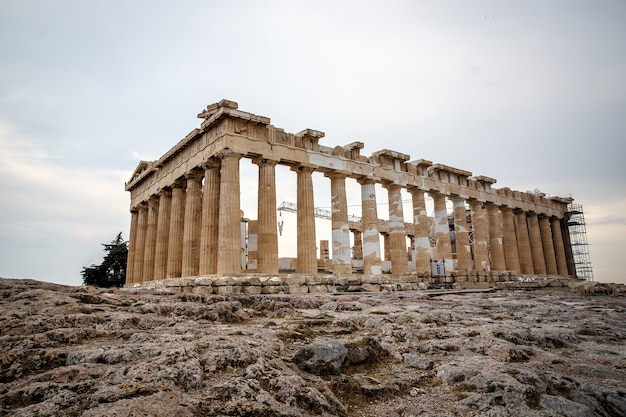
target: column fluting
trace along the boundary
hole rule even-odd
[[[430,273],[430,267],[431,251],[428,224],[428,220],[424,195],[425,191],[415,187],[408,189],[412,196],[414,232],[414,256],[416,269],[416,273],[421,274],[426,274]]]
[[[169,231],[171,211],[171,190],[167,187],[159,192],[159,209],[157,219],[156,242],[155,251],[154,274],[154,280],[160,280],[166,278],[169,235]]]
[[[520,268],[521,274],[533,274],[534,270],[530,245],[530,241],[526,216],[526,212],[518,209],[515,213],[515,224],[519,257]]]
[[[516,233],[516,219],[512,209],[508,207],[501,207],[503,226],[503,245],[506,269],[515,273],[518,274],[523,271],[521,265],[518,244],[519,237]]]
[[[537,213],[533,212],[529,212],[528,215],[527,220],[529,232],[530,243],[533,265],[534,273],[538,275],[546,275],[546,267],[541,235],[539,225],[539,221]]]
[[[542,246],[544,253],[544,257],[546,265],[546,273],[549,275],[557,275],[558,273],[556,258],[550,225],[550,221],[547,215],[539,215],[539,224],[542,242]]]
[[[240,196],[240,176],[239,163],[242,155],[229,150],[221,151],[220,157],[221,159],[221,179],[219,205],[219,235],[217,269],[217,274],[222,275],[226,275],[240,272],[242,267],[241,262],[242,243],[241,240],[241,219]]]
[[[170,220],[168,242],[168,258],[166,278],[177,278],[182,276],[183,239],[185,217],[186,187],[186,181],[182,180],[177,180],[171,185],[172,193]]]
[[[276,207],[276,180],[275,169],[277,161],[265,159],[257,159],[253,162],[258,165],[259,169],[258,188],[258,213],[257,236],[257,272],[264,273],[274,274],[278,273],[278,243]]]
[[[357,180],[361,185],[362,220],[363,236],[363,246],[362,250],[363,256],[363,273],[378,275],[382,273],[381,260],[380,233],[379,232],[375,184],[374,180],[364,179]]]
[[[445,275],[449,275],[454,268],[451,249],[450,232],[446,203],[446,199],[445,195],[434,191],[429,193],[432,197],[434,201],[434,216],[435,226],[436,248],[436,257],[439,261],[444,260]]]
[[[457,270],[472,271],[472,258],[469,238],[469,234],[465,204],[465,199],[456,195],[453,199],[453,210],[455,234],[457,259]]]
[[[499,207],[491,203],[487,203],[487,207],[489,228],[489,249],[491,261],[491,271],[505,271],[506,267],[503,244],[503,231],[502,216]]]
[[[219,159],[210,159],[204,166],[204,178],[202,196],[201,235],[200,240],[200,256],[199,275],[217,274],[217,265],[219,234],[219,227],[220,187],[221,175],[220,173],[221,163]]]
[[[293,169],[297,175],[297,252],[296,269],[298,273],[305,274],[317,274],[316,239],[314,209],[314,196],[312,178],[313,169],[308,167],[301,166]]]
[[[476,271],[482,274],[490,271],[489,254],[489,250],[488,246],[489,236],[487,214],[484,203],[476,200],[470,200],[471,215],[474,240],[474,263]]]

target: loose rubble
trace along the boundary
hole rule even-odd
[[[362,293],[282,294],[158,294],[149,290],[108,290],[85,287],[71,287],[28,280],[0,279],[0,416],[420,416],[626,416],[626,299],[623,295],[545,289],[530,291],[509,290],[481,293],[427,295],[425,291]]]

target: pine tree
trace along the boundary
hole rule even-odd
[[[106,253],[102,264],[98,265],[93,264],[88,267],[84,267],[81,273],[84,285],[92,285],[102,287],[120,287],[124,285],[126,273],[128,248],[128,242],[124,241],[120,232],[114,240],[108,244],[102,244]]]

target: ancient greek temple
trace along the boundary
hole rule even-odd
[[[331,147],[320,144],[324,132],[308,129],[291,134],[270,124],[269,118],[241,111],[235,102],[223,100],[209,106],[198,115],[203,122],[156,161],[141,161],[125,186],[131,195],[131,221],[126,286],[173,282],[215,285],[231,277],[231,282],[244,281],[258,293],[271,283],[282,284],[281,291],[289,292],[288,283],[298,283],[299,292],[318,290],[330,282],[347,282],[372,291],[382,281],[415,284],[442,280],[467,286],[500,281],[521,275],[566,276],[575,275],[565,215],[570,198],[550,197],[538,192],[523,192],[494,187],[496,179],[422,159],[411,161],[408,154],[384,149],[367,156],[359,154],[364,144],[357,142]],[[295,272],[281,276],[278,248],[276,185],[276,165],[288,166],[296,177],[297,256],[294,261]],[[321,172],[330,181],[332,242],[318,242],[322,253],[317,253],[314,194],[329,190],[313,190],[313,172]],[[256,218],[244,231],[242,227],[240,165],[244,157],[258,166],[258,200]],[[361,189],[361,219],[349,219],[346,195],[346,178],[356,179]],[[388,220],[379,220],[376,188],[387,191]],[[405,222],[400,190],[408,191],[412,200],[412,222]],[[433,200],[434,216],[427,217],[425,195]],[[447,207],[449,202],[454,209],[449,213]]]

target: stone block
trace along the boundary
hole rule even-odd
[[[195,279],[195,285],[200,286],[212,286],[213,284],[218,278],[214,276],[201,276]]]
[[[242,286],[242,293],[247,294],[257,295],[262,293],[263,287],[259,285],[246,285]]]
[[[232,294],[237,294],[241,293],[242,287],[239,285],[230,285],[226,286],[222,286],[214,287],[214,293],[221,295]]]
[[[211,286],[203,285],[199,285],[194,287],[192,292],[198,294],[211,294],[213,293],[213,289]]]
[[[311,285],[309,286],[308,287],[308,292],[311,293],[325,293],[329,292],[329,290],[328,286],[324,285]]]
[[[307,281],[305,277],[300,275],[288,275],[284,277],[283,278],[283,283],[287,285],[303,285],[307,283]]]
[[[381,287],[380,286],[378,283],[365,283],[361,285],[363,291],[372,292],[379,292]]]
[[[262,289],[262,294],[276,294],[285,293],[285,289],[281,286],[277,285],[271,285],[269,286],[263,286]]]
[[[308,286],[306,285],[285,285],[284,288],[285,288],[285,292],[291,294],[304,294],[308,293]]]

